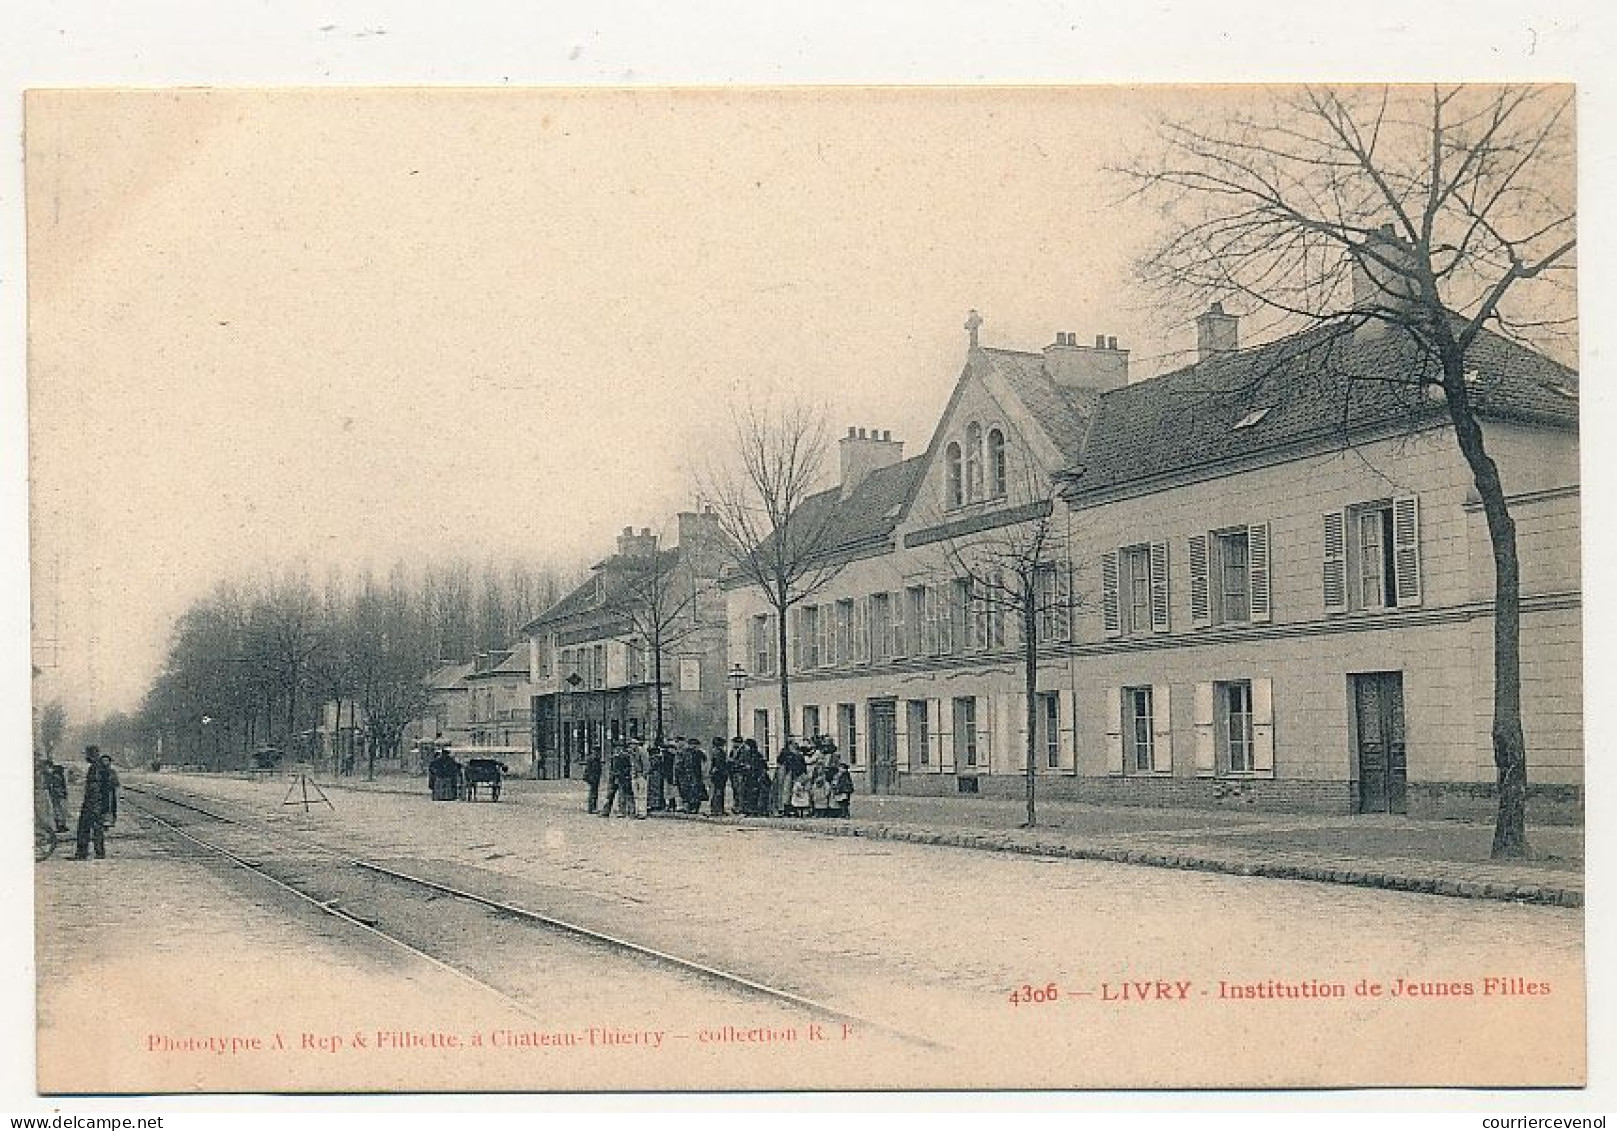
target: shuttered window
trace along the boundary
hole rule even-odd
[[[1216,624],[1262,623],[1271,620],[1269,529],[1267,524],[1253,524],[1193,536],[1189,539],[1190,601],[1193,627],[1203,627]]]
[[[1418,497],[1407,496],[1357,505],[1325,514],[1324,602],[1327,613],[1415,607],[1422,603]]]

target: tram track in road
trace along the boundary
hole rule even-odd
[[[519,924],[581,950],[635,965],[643,973],[651,969],[678,982],[705,984],[732,999],[748,1001],[881,1035],[927,1051],[948,1051],[940,1042],[742,974],[548,913],[342,851],[257,818],[230,815],[164,791],[128,784],[123,790],[145,799],[134,806],[167,832],[256,876],[363,932],[412,953],[499,998],[530,1019],[539,1019],[533,1007],[467,969],[465,959],[431,953],[441,948],[402,936],[422,933],[423,919],[404,919],[416,929],[401,931],[387,927],[383,915],[354,911],[356,905],[387,903],[376,883],[385,883],[408,899],[438,901],[461,909],[474,908],[504,925]],[[226,839],[245,837],[258,844],[220,844],[153,810],[168,805],[191,821],[206,821],[210,827],[230,831]],[[274,841],[342,867],[339,873],[309,868],[310,858],[276,848]],[[341,872],[370,879],[372,887],[342,893]],[[329,889],[335,885],[340,894],[323,896],[311,888]],[[636,984],[635,994],[652,997],[644,987]],[[485,929],[498,929],[485,920]]]

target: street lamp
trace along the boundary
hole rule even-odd
[[[742,735],[742,708],[741,704],[742,694],[748,683],[748,676],[746,670],[737,662],[732,666],[727,675],[728,684],[735,696],[735,727],[732,733],[736,736]]]
[[[575,722],[573,704],[573,694],[583,682],[582,678],[575,669],[567,675],[564,681],[568,687],[567,704],[567,722],[569,729],[569,738],[576,732],[582,740],[582,731],[572,731]],[[563,776],[570,777],[572,742],[568,740],[564,752]]]

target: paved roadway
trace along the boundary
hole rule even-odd
[[[1581,912],[1323,885],[793,834],[767,825],[721,826],[686,821],[602,819],[552,806],[436,804],[419,797],[340,791],[332,813],[284,807],[285,783],[163,775],[156,780],[225,800],[368,858],[410,864],[414,870],[742,973],[936,1039],[950,1048],[892,1085],[1149,1086],[1574,1083],[1583,1078],[1582,916]],[[1267,996],[1270,981],[1317,994],[1317,983],[1344,987],[1345,998]],[[1056,1000],[1012,1004],[1013,992],[1055,986]],[[1380,997],[1357,993],[1361,983],[1383,986]],[[493,934],[489,946],[528,945]],[[1401,980],[1421,992],[1393,995]]]

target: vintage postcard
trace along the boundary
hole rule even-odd
[[[1582,1086],[1586,1071],[1575,91],[1568,85],[682,89],[33,89],[25,101],[38,1065],[41,1094]]]

